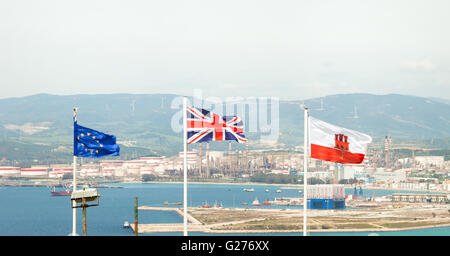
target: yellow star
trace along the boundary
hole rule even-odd
[[[87,152],[87,148],[85,148],[86,153]]]
[[[95,136],[91,137],[95,140]]]
[[[100,147],[103,147],[102,143],[101,145],[100,143]]]
[[[90,133],[87,133],[87,136],[90,136]]]
[[[82,138],[84,135],[82,132],[81,134]]]
[[[77,136],[77,140],[79,140],[79,136]]]
[[[97,151],[96,149],[96,153],[99,153],[98,149]]]

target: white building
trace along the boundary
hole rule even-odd
[[[164,162],[165,158],[164,156],[160,157],[141,157],[140,160],[144,161],[148,164],[159,164],[163,162]]]
[[[107,161],[101,161],[100,164],[101,175],[104,177],[109,177],[113,176],[122,177],[124,176],[124,172],[123,167],[124,161],[118,160],[112,160],[114,161],[109,160]]]
[[[348,164],[344,165],[343,179],[353,179],[358,176],[361,176],[362,173],[364,173],[364,165],[360,164]]]
[[[273,170],[269,173],[276,174],[290,175],[289,174],[289,170]]]
[[[199,158],[197,152],[187,152],[187,162],[188,168],[192,168],[196,165]],[[184,152],[179,152],[179,158],[184,159]]]
[[[433,166],[442,167],[444,166],[444,156],[416,156],[414,161],[425,167]]]
[[[393,171],[391,170],[377,171],[371,175],[377,180],[375,181],[394,182],[399,182],[406,181],[406,170],[402,169],[401,170],[397,170]]]
[[[80,169],[80,176],[83,177],[95,177],[100,176],[100,171],[99,173],[100,166],[96,165],[82,165]]]
[[[307,172],[308,178],[316,178],[324,180],[328,178],[328,179],[332,179],[333,177],[333,173],[331,172],[318,171],[314,171],[312,172]]]

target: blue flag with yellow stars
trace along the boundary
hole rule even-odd
[[[74,123],[74,156],[85,157],[97,158],[105,156],[118,156],[120,151],[120,147],[116,143],[116,137],[113,135],[106,134],[95,130],[78,125],[76,121]]]

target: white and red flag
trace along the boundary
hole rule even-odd
[[[310,153],[312,158],[345,164],[358,164],[363,161],[366,153],[368,144],[372,142],[372,138],[368,135],[352,130],[333,125],[309,116],[309,133]]]

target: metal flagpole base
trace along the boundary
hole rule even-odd
[[[79,236],[77,233],[73,234],[75,233],[71,233],[66,236]]]

